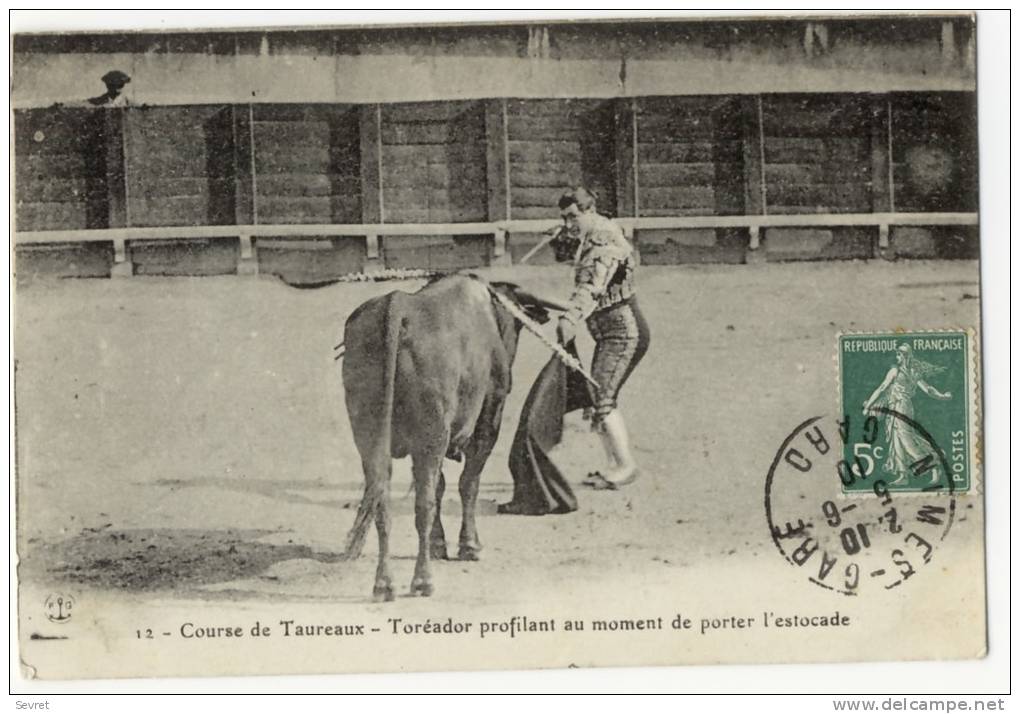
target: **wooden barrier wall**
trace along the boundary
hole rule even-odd
[[[732,97],[660,97],[637,100],[637,177],[639,202],[637,213],[642,216],[699,215],[737,215],[745,212],[744,197],[743,125],[745,120],[740,100]]]
[[[99,228],[108,226],[109,201],[107,181],[105,113],[81,109],[40,109],[18,112],[15,123],[15,195],[17,223],[22,230]]]
[[[359,117],[355,107],[341,105],[337,106],[261,105],[252,108],[254,122],[252,135],[257,223],[357,223],[361,221],[361,170]],[[242,134],[240,140],[248,138]]]
[[[198,105],[101,109],[59,108],[15,111],[16,223],[19,231],[129,227],[269,224],[450,223],[556,218],[555,200],[565,187],[582,183],[598,192],[600,210],[610,215],[640,217],[975,211],[977,204],[974,93],[840,94],[580,99],[500,99],[375,105]],[[749,239],[746,228],[643,230],[638,243],[651,262],[742,261]],[[494,257],[490,236],[389,236],[381,240],[384,262],[395,267],[461,267],[486,264]],[[871,256],[876,238],[872,228],[767,228],[762,236],[767,255],[776,259]],[[191,243],[186,249],[150,246],[138,254],[162,272],[197,250]],[[898,234],[912,246],[904,255],[933,253],[937,231],[914,227]],[[204,247],[217,256],[212,272],[230,272],[237,246],[212,239]],[[538,236],[514,235],[510,253],[518,258]],[[335,266],[357,268],[365,249],[357,249]],[[345,240],[324,239],[332,251]],[[309,264],[323,260],[309,247]]]
[[[557,201],[565,188],[580,184],[588,187],[598,194],[600,207],[609,215],[617,215],[616,183],[614,173],[617,132],[614,102],[597,100],[510,100],[506,102],[510,200],[510,217],[517,219],[545,218],[555,214]]]

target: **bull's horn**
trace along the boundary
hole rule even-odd
[[[568,303],[548,298],[540,297],[532,293],[522,289],[517,289],[517,295],[520,300],[544,307],[544,308],[559,311],[566,311],[570,309],[570,305]]]

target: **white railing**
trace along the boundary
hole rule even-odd
[[[505,255],[507,235],[517,233],[540,233],[556,225],[557,218],[550,219],[438,224],[319,224],[187,226],[171,227],[137,227],[79,230],[15,231],[15,245],[91,242],[110,242],[114,248],[115,274],[130,274],[129,243],[174,240],[199,240],[213,238],[238,238],[240,248],[239,273],[257,273],[253,238],[289,239],[350,236],[365,238],[368,260],[379,258],[379,238],[386,236],[469,235],[490,235],[494,238],[493,257],[499,259]],[[879,249],[889,247],[889,226],[915,226],[978,225],[977,213],[833,213],[825,214],[648,217],[615,219],[631,237],[635,231],[731,228],[748,228],[750,251],[759,250],[761,229],[770,228],[874,226],[879,229]]]

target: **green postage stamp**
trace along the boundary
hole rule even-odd
[[[844,494],[869,493],[878,479],[885,482],[890,492],[930,492],[967,493],[974,487],[974,440],[975,390],[971,365],[974,335],[964,330],[845,334],[838,337],[839,393],[843,417],[863,424],[844,445],[844,462],[850,473],[841,475]]]

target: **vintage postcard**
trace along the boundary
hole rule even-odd
[[[984,487],[1004,474],[984,473],[976,52],[980,25],[971,13],[508,21],[487,23],[21,32],[12,37],[13,228],[18,650],[23,678],[47,680],[747,663],[800,663],[983,658],[987,650]]]

